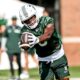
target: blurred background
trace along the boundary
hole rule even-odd
[[[65,51],[66,56],[67,54],[68,61],[70,68],[71,77],[70,75],[71,80],[80,80],[80,29],[79,31],[80,27],[80,0],[66,0],[68,1],[64,0],[0,0],[0,26],[6,26],[1,29],[4,31],[0,32],[1,33],[3,33],[4,32],[6,27],[9,25],[11,25],[11,19],[13,15],[14,17],[14,14],[17,18],[17,24],[21,27],[23,26],[20,21],[19,16],[19,11],[22,5],[23,6],[25,4],[30,4],[35,5],[37,12],[38,17],[40,17],[44,14],[43,13],[44,8],[49,7],[52,11],[52,13],[51,18],[52,16],[55,20],[55,25],[57,30],[60,34],[62,37],[63,44]],[[10,74],[9,70],[10,68],[8,56],[5,50],[1,50],[3,51],[0,51],[0,80],[7,80]],[[39,76],[37,64],[35,63],[31,57],[31,55],[29,55],[29,59],[28,63],[29,65],[28,66],[29,68],[30,80],[39,80]],[[25,65],[25,61],[24,54],[22,51],[21,56],[21,64],[23,68]],[[4,45],[6,42],[5,38],[1,39],[2,37],[1,35],[0,40],[0,44],[2,44],[2,48],[6,47]],[[14,69],[17,70],[18,68],[18,66],[15,60],[13,61],[14,67]],[[37,60],[37,56],[35,53],[36,58]]]

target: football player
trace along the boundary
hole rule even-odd
[[[24,26],[23,25],[21,39],[20,47],[26,50],[28,50],[30,48],[35,48],[36,50],[37,56],[38,54],[39,64],[39,69],[40,77],[41,79],[39,80],[54,80],[54,75],[56,79],[57,80],[69,80],[69,72],[67,59],[64,53],[64,51],[61,39],[59,34],[58,34],[54,25],[54,19],[50,17],[46,16],[44,16],[39,19],[37,18],[36,11],[35,7],[32,5],[29,4],[27,5],[22,6],[19,13],[21,21],[22,22]]]
[[[6,45],[7,51],[6,51],[8,56],[10,67],[11,76],[9,80],[14,80],[15,78],[15,72],[13,64],[14,59],[16,59],[16,61],[18,65],[18,76],[16,80],[20,78],[20,75],[22,71],[21,63],[21,59],[20,55],[21,57],[21,52],[19,47],[18,44],[18,43],[20,39],[20,35],[21,27],[17,25],[17,17],[16,16],[12,16],[11,20],[12,24],[7,27],[5,31],[4,36],[7,40]]]

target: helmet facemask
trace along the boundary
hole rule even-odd
[[[35,15],[32,16],[32,17],[27,20],[23,21],[22,23],[27,27],[31,29],[32,29],[36,28],[38,24],[38,20],[37,20]]]

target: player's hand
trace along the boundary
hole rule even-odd
[[[30,46],[29,45],[29,44],[24,43],[23,45],[20,41],[18,44],[22,51],[23,50],[28,50]]]
[[[36,44],[39,43],[39,38],[34,35],[35,34],[29,33],[28,34],[28,40],[30,47],[32,47]]]

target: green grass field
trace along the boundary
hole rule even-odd
[[[71,73],[70,77],[73,78],[80,78],[80,66],[76,67],[70,67],[70,75]],[[36,68],[32,69],[30,69],[29,72],[30,76],[30,80],[39,80],[39,76],[38,69]],[[4,77],[9,77],[10,73],[9,70],[0,70],[0,78]],[[16,72],[17,74],[17,71]],[[2,79],[0,79],[0,80],[1,80]]]

